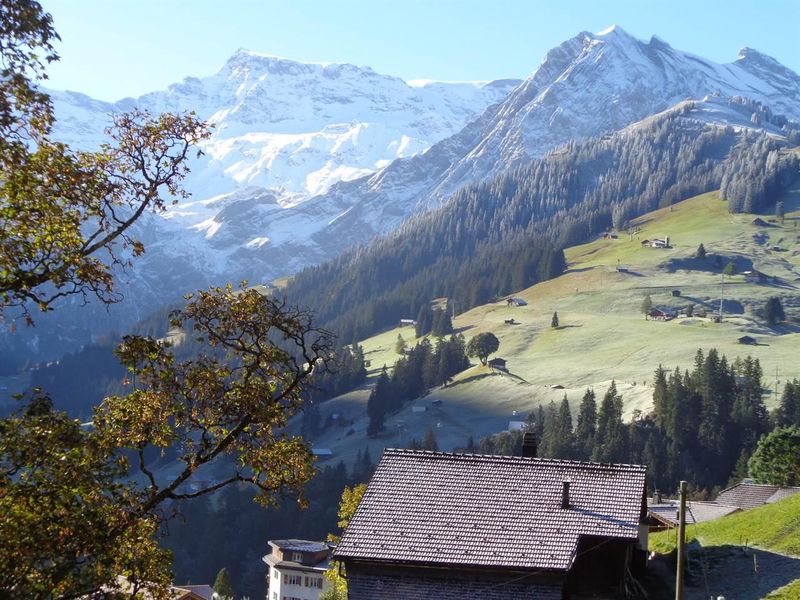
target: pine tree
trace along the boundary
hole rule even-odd
[[[367,405],[367,412],[369,419],[367,431],[368,436],[374,436],[385,429],[385,418],[391,407],[391,386],[386,366],[385,364],[383,369],[370,393]]]
[[[706,258],[707,254],[706,250],[703,244],[704,243],[700,243],[696,251],[695,256],[695,257],[699,259],[703,259]]]
[[[234,591],[231,583],[229,574],[227,568],[221,568],[217,575],[213,587],[214,591],[218,594],[221,600],[233,600],[234,596]]]
[[[438,445],[434,431],[430,426],[427,430],[421,446],[425,450],[438,451]]]
[[[449,312],[446,310],[437,309],[433,312],[433,316],[431,332],[433,336],[440,337],[453,333],[453,328],[452,321]]]
[[[551,321],[551,328],[558,328],[559,326],[559,320],[557,312],[554,312]]]
[[[646,321],[648,318],[651,310],[653,306],[653,303],[650,295],[648,293],[644,298],[641,305],[641,311],[644,313]]]
[[[573,458],[575,453],[575,441],[573,433],[573,425],[571,413],[566,393],[561,402],[557,416],[554,425],[555,432],[553,454],[555,458],[569,459]]]
[[[777,413],[777,423],[781,426],[789,426],[794,425],[800,427],[800,380],[795,378],[791,382],[787,381],[784,388]]]
[[[613,380],[599,407],[595,446],[592,460],[603,462],[625,462],[627,454],[626,431],[622,419],[623,401],[617,391],[615,382]]]
[[[398,332],[397,339],[395,345],[395,352],[400,355],[402,355],[405,353],[406,343],[402,335]]]
[[[669,419],[667,399],[667,387],[666,372],[660,364],[654,375],[653,410],[654,420],[656,425],[664,430]]]
[[[589,460],[592,456],[595,440],[597,420],[597,409],[594,391],[587,388],[580,405],[578,417],[575,432],[576,445],[578,457],[583,460]]]
[[[779,297],[774,296],[769,298],[765,305],[764,312],[764,317],[768,324],[772,327],[785,320],[785,313]]]
[[[425,302],[420,309],[417,316],[415,328],[415,333],[417,338],[421,337],[431,331],[433,316],[429,302]]]
[[[559,458],[556,454],[558,447],[558,433],[557,424],[558,414],[555,402],[551,400],[544,415],[543,426],[543,431],[541,437],[538,451],[540,456],[544,457]]]
[[[724,275],[728,276],[729,280],[736,272],[736,267],[733,261],[729,261],[726,265],[723,271]]]

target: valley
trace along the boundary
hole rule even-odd
[[[164,65],[140,58],[152,72],[181,64],[206,75],[140,81],[129,99],[48,88],[50,63],[70,62],[75,29],[60,26],[37,0],[0,0],[0,529],[0,598],[66,600],[121,594],[139,600],[403,600],[432,597],[644,600],[642,582],[656,583],[651,600],[670,597],[673,532],[647,537],[647,531],[673,526],[675,490],[694,502],[719,501],[708,514],[743,514],[693,527],[689,599],[708,597],[712,588],[753,600],[775,590],[781,600],[797,595],[797,497],[748,512],[757,487],[765,504],[800,491],[800,151],[800,80],[790,47],[771,55],[729,43],[747,38],[772,53],[771,36],[726,21],[713,44],[691,36],[682,19],[670,33],[705,56],[678,49],[654,34],[641,39],[616,24],[596,33],[547,24],[548,6],[515,6],[523,20],[493,9],[477,29],[461,22],[480,2],[439,23],[420,13],[413,32],[383,3],[297,11],[302,18],[280,33],[282,4],[210,11],[200,2],[180,17],[182,49],[163,51]],[[413,79],[436,71],[465,39],[497,75],[470,79]],[[124,51],[107,83],[135,83],[122,65],[160,24],[156,18],[133,34],[107,22],[120,39],[92,48],[97,59]],[[296,60],[242,48],[245,26],[260,16],[257,42],[276,46],[282,32],[303,43],[300,58],[329,53],[336,61]],[[529,45],[541,36],[543,23],[554,28],[544,51],[502,56],[492,28]],[[353,41],[365,44],[368,59],[391,55],[378,72],[343,50]],[[203,36],[192,25],[203,11],[216,32]],[[766,568],[763,579],[747,582],[749,560]],[[468,67],[477,59],[462,48],[451,66]],[[774,27],[792,15],[761,6]],[[347,12],[345,29],[327,30]]]
[[[352,461],[366,446],[374,458],[386,447],[403,447],[432,428],[441,449],[464,448],[470,435],[475,439],[507,429],[510,421],[522,421],[529,411],[568,395],[573,415],[587,386],[602,394],[613,378],[624,400],[625,419],[630,419],[635,411],[648,412],[652,406],[652,374],[659,364],[668,370],[691,367],[696,350],[716,348],[731,360],[749,355],[760,360],[764,374],[765,402],[770,409],[777,404],[773,393],[776,368],[780,384],[800,376],[795,358],[800,338],[798,323],[800,267],[800,188],[785,194],[786,218],[783,225],[764,215],[765,227],[751,224],[758,215],[730,213],[716,191],[650,213],[632,221],[629,234],[621,231],[616,239],[601,239],[565,250],[569,268],[562,276],[515,293],[527,306],[509,307],[505,300],[483,305],[456,316],[453,329],[469,338],[481,332],[493,332],[501,342],[496,355],[507,359],[508,374],[477,365],[456,376],[448,387],[437,387],[387,420],[387,433],[376,439],[366,438],[366,406],[370,385],[321,404],[322,420],[333,414],[352,425],[334,426],[312,442],[315,446],[332,449],[334,460]],[[398,357],[395,348],[398,333],[413,346],[413,327],[398,327],[362,341],[366,357],[371,363],[370,377],[376,377],[384,363],[390,367]],[[708,317],[679,317],[665,322],[645,319],[640,305],[647,294],[655,307],[678,310],[692,303],[697,313],[704,308]],[[748,283],[741,273],[722,279],[721,271],[730,260],[778,279],[770,284]],[[770,295],[780,297],[787,313],[787,322],[770,329],[759,314]],[[642,248],[641,240],[669,235],[671,249]],[[709,317],[719,311],[720,290],[724,284],[723,321],[715,324]],[[701,261],[693,258],[701,242],[709,254]],[[754,336],[754,346],[738,343],[740,336]],[[558,312],[560,327],[550,328],[552,312]],[[715,266],[715,255],[721,256],[721,266]],[[425,412],[415,412],[414,407],[425,407]]]

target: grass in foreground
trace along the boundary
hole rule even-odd
[[[766,600],[797,600],[800,596],[800,579],[799,579],[775,591],[766,596]]]
[[[687,527],[687,542],[697,539],[703,546],[738,545],[754,546],[764,550],[796,556],[800,556],[800,495],[796,495],[779,502],[714,520]],[[651,535],[649,546],[651,551],[664,554],[674,550],[676,543],[676,530],[669,530]],[[795,592],[800,591],[800,582],[795,582],[786,588],[792,588]],[[780,598],[800,598],[800,594],[791,595],[791,589],[788,596],[774,596]]]

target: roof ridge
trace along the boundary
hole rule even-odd
[[[543,457],[529,457],[495,454],[466,453],[428,450],[420,450],[401,448],[386,448],[383,454],[424,456],[448,458],[472,458],[515,461],[520,462],[529,462],[550,463],[588,467],[621,467],[639,469],[646,469],[645,465],[630,463],[612,463]]]

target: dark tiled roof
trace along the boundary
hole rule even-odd
[[[335,552],[335,557],[383,561],[507,568],[568,570],[576,552],[579,536],[586,535],[631,539],[637,538],[645,481],[645,467],[633,465],[616,465],[547,459],[402,450],[386,450],[360,504]],[[570,481],[570,509],[561,509],[562,481]]]
[[[736,506],[743,508],[752,508],[760,506],[768,502],[773,502],[800,492],[800,488],[782,488],[778,486],[742,482],[720,492],[716,501],[721,504]]]
[[[800,487],[787,487],[778,489],[771,497],[767,499],[766,503],[770,504],[784,499],[792,496],[796,494],[800,493]]]
[[[687,507],[686,524],[692,524],[712,520],[740,511],[739,507],[727,505],[723,505],[712,502],[698,502],[692,501],[687,503]],[[678,520],[677,513],[679,506],[679,500],[667,500],[660,504],[652,504],[648,505],[648,509],[649,513],[658,517],[661,521],[676,527],[678,526]]]
[[[323,542],[312,541],[297,539],[286,539],[282,540],[270,540],[270,544],[273,544],[283,551],[304,552],[322,552],[330,549],[329,545]]]

